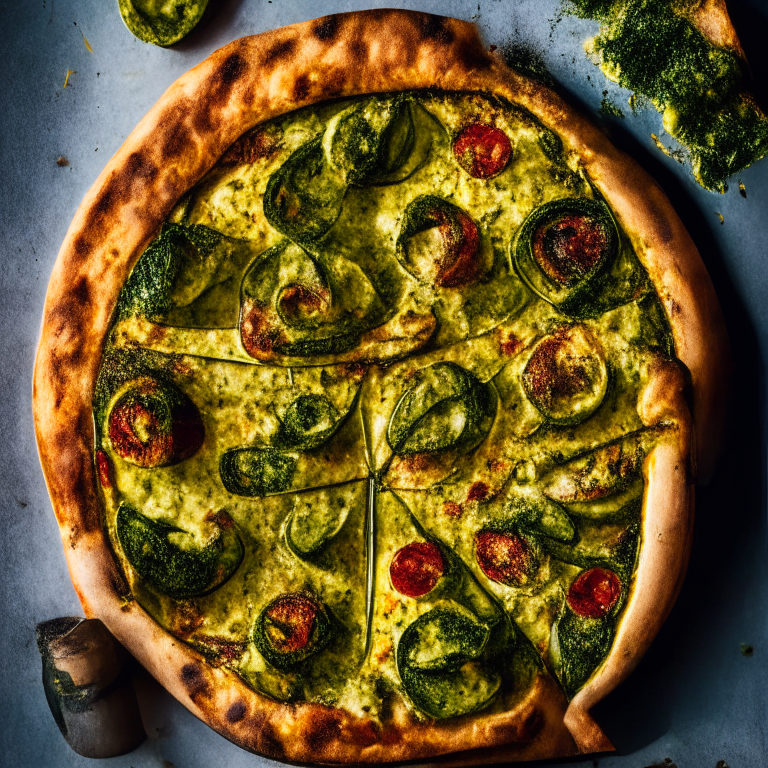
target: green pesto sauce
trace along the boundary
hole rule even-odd
[[[178,205],[158,238],[147,248],[124,287],[93,399],[98,447],[112,460],[113,488],[104,492],[106,527],[136,598],[162,626],[273,699],[325,702],[374,719],[386,718],[386,698],[399,693],[419,717],[448,717],[478,709],[501,711],[512,706],[549,666],[572,695],[601,662],[607,647],[583,660],[568,655],[579,639],[568,635],[566,593],[580,571],[598,565],[619,574],[626,597],[634,568],[643,479],[636,473],[613,484],[606,445],[638,433],[645,451],[664,434],[645,432],[637,414],[637,398],[651,360],[673,353],[664,313],[625,234],[619,232],[616,258],[605,279],[626,281],[638,289],[583,319],[568,317],[527,287],[513,268],[513,242],[531,211],[556,199],[595,198],[576,156],[564,156],[559,140],[518,107],[476,95],[422,93],[408,102],[413,121],[412,154],[383,181],[352,183],[339,176],[343,200],[328,233],[287,245],[298,257],[282,259],[274,273],[258,269],[287,239],[268,222],[262,202],[271,178],[296,151],[315,141],[354,101],[301,110],[258,128],[244,140],[267,149],[251,162],[222,160]],[[148,470],[122,460],[111,443],[108,416],[127,381],[148,375],[173,384],[197,406],[205,427],[205,441],[192,458]],[[224,513],[243,545],[242,563],[218,586],[164,592],[139,572],[119,544],[116,519],[121,504],[178,531],[170,544],[206,553]],[[596,343],[609,376],[599,408],[576,423],[553,423],[526,395],[521,376],[538,342],[574,322]],[[425,194],[443,198],[476,222],[483,275],[464,289],[441,288],[405,270],[398,259],[397,243],[408,205]],[[269,663],[254,642],[254,626],[265,607],[283,594],[311,594],[327,610],[329,641],[297,666]],[[309,337],[321,326],[376,316],[342,352],[288,352],[260,362],[244,346],[240,332],[241,304],[258,300],[269,321],[299,329]],[[479,568],[474,536],[483,529],[523,535],[537,561],[533,577],[521,587],[493,581]],[[474,179],[459,166],[452,152],[452,139],[471,122],[490,124],[506,133],[513,147],[508,165],[491,179]],[[447,570],[438,585],[423,597],[408,598],[393,588],[389,568],[397,551],[414,542],[439,546]],[[419,627],[462,626],[460,649],[453,655],[446,635],[433,645],[434,658],[398,652],[401,636],[419,620]],[[552,498],[584,477],[611,487],[604,499]],[[609,637],[624,602],[600,632]],[[177,564],[195,560],[167,546]],[[233,451],[244,460],[221,468]],[[559,644],[551,645],[554,626],[560,626]],[[414,336],[416,321],[429,332]],[[237,484],[224,476],[235,467]]]
[[[605,75],[622,86],[647,97],[662,114],[665,128],[689,153],[695,178],[705,188],[721,192],[727,189],[727,178],[768,154],[768,119],[746,90],[743,62],[736,51],[712,45],[682,12],[679,4],[670,0],[614,0],[610,2],[591,0],[571,0],[568,6],[576,15],[601,21],[600,33],[589,43],[589,50],[596,55]]]

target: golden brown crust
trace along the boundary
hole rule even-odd
[[[702,34],[715,46],[733,49],[742,59],[746,61],[745,55],[728,13],[725,0],[702,0],[693,7],[690,14],[693,23]]]
[[[620,154],[596,128],[548,89],[517,74],[485,51],[473,26],[461,21],[402,11],[373,11],[334,16],[235,41],[180,78],[141,122],[96,181],[77,212],[58,257],[49,286],[34,380],[34,413],[41,460],[60,526],[72,578],[88,616],[98,616],[168,690],[204,721],[240,745],[281,760],[335,763],[413,759],[462,750],[505,745],[504,758],[528,759],[610,747],[587,710],[631,670],[674,600],[686,562],[692,513],[688,465],[689,421],[679,386],[659,410],[650,397],[646,419],[675,422],[674,439],[662,443],[646,461],[648,484],[644,508],[644,547],[635,587],[613,650],[600,671],[568,706],[564,726],[565,698],[543,679],[513,711],[441,723],[418,723],[401,707],[383,731],[346,713],[312,704],[283,705],[258,695],[227,670],[208,667],[199,655],[160,628],[136,603],[130,600],[102,528],[93,467],[91,401],[103,343],[120,288],[134,263],[180,196],[192,187],[238,137],[257,123],[301,106],[331,98],[378,91],[427,88],[488,91],[520,103],[561,136],[611,205],[634,243],[666,307],[679,359],[687,366],[693,384],[694,446],[701,474],[711,469],[713,437],[719,429],[724,386],[719,374],[727,357],[725,336],[713,288],[692,242],[662,192],[634,162]],[[669,371],[650,371],[649,388]],[[648,623],[649,610],[659,618]]]

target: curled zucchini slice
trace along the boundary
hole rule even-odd
[[[219,515],[216,533],[210,542],[200,548],[190,533],[167,523],[151,519],[124,503],[118,510],[116,521],[117,536],[127,560],[143,581],[159,592],[175,599],[182,599],[205,594],[222,585],[235,571],[243,560],[244,548],[229,516]]]
[[[388,97],[375,96],[336,115],[329,123],[323,138],[323,147],[329,164],[343,176],[349,184],[374,184],[383,180],[394,181],[398,170],[404,166],[414,147],[414,126],[410,101],[402,96]]]
[[[399,400],[389,422],[387,437],[390,446],[397,455],[404,455],[453,449],[468,452],[476,447],[486,436],[493,422],[496,410],[496,399],[491,388],[481,382],[471,373],[455,363],[443,362],[434,364],[418,372],[414,377],[414,382]]]
[[[586,317],[599,314],[606,309],[597,299],[603,287],[601,280],[616,260],[620,241],[617,227],[609,208],[601,200],[578,198],[551,201],[534,210],[523,223],[512,245],[512,256],[515,269],[524,282],[539,296],[567,315],[574,317]]]
[[[650,430],[630,434],[618,440],[600,447],[551,470],[542,480],[544,493],[551,499],[565,504],[593,501],[607,498],[626,491],[639,475],[644,457],[653,444],[656,433]]]
[[[202,444],[205,432],[200,413],[192,401],[171,384],[146,375],[130,382],[114,399],[108,416],[107,431],[112,449],[125,461],[144,468],[165,466],[181,462],[195,454]]]
[[[502,677],[492,664],[482,658],[489,638],[489,630],[458,611],[440,608],[435,608],[420,617],[405,630],[398,643],[396,657],[398,671],[406,693],[416,707],[431,717],[442,719],[468,714],[483,709],[492,702],[501,688]]]
[[[322,145],[322,137],[317,137],[299,147],[269,179],[264,195],[263,208],[266,219],[278,231],[295,242],[309,247],[325,235],[340,215],[342,202],[347,188],[347,183],[343,175],[328,164]]]
[[[263,253],[249,269],[244,278],[241,293],[240,333],[244,349],[254,358],[268,362],[282,355],[306,357],[315,355],[343,353],[356,347],[363,333],[386,319],[387,310],[383,301],[369,279],[357,265],[345,259],[331,255],[313,257],[297,245],[284,241]]]
[[[298,459],[293,455],[270,448],[242,448],[228,451],[220,459],[219,471],[221,479],[228,492],[237,495],[249,497],[261,497],[284,492],[290,488]]]
[[[478,281],[488,270],[490,266],[488,254],[482,246],[480,232],[476,223],[464,210],[441,198],[433,195],[424,195],[413,200],[406,208],[396,246],[396,256],[405,270],[422,282],[444,288],[455,288],[470,285]]]
[[[585,327],[578,325],[560,329],[538,342],[522,373],[522,383],[526,396],[548,421],[560,425],[575,425],[581,423],[591,416],[602,403],[607,391],[609,380],[608,370],[600,344]]]
[[[283,414],[277,438],[278,443],[296,450],[309,450],[317,447],[328,441],[338,428],[342,420],[342,416],[328,398],[322,395],[314,394],[301,395],[292,402]]]
[[[164,47],[172,45],[182,39],[195,27],[202,17],[208,4],[208,0],[119,0],[119,6],[122,17],[129,30],[137,37],[145,42]]]
[[[254,643],[261,654],[267,661],[279,670],[292,670],[324,649],[332,638],[332,625],[324,607],[313,595],[301,592],[284,594],[271,601],[262,611],[255,622],[252,633]]]

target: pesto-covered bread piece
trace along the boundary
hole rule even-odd
[[[179,41],[189,33],[201,19],[208,4],[208,0],[118,0],[120,11],[125,24],[132,33],[145,42],[161,46],[169,46]]]

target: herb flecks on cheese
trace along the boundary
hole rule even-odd
[[[162,626],[272,699],[330,704],[371,719],[386,718],[386,697],[399,693],[419,718],[444,718],[513,706],[541,675],[554,674],[570,696],[596,671],[608,651],[632,582],[638,548],[643,457],[671,428],[644,429],[636,409],[649,361],[672,354],[663,312],[626,235],[557,138],[517,106],[473,94],[420,93],[373,97],[300,110],[254,129],[180,202],[125,283],[97,384],[94,409],[106,528],[136,598]]]

